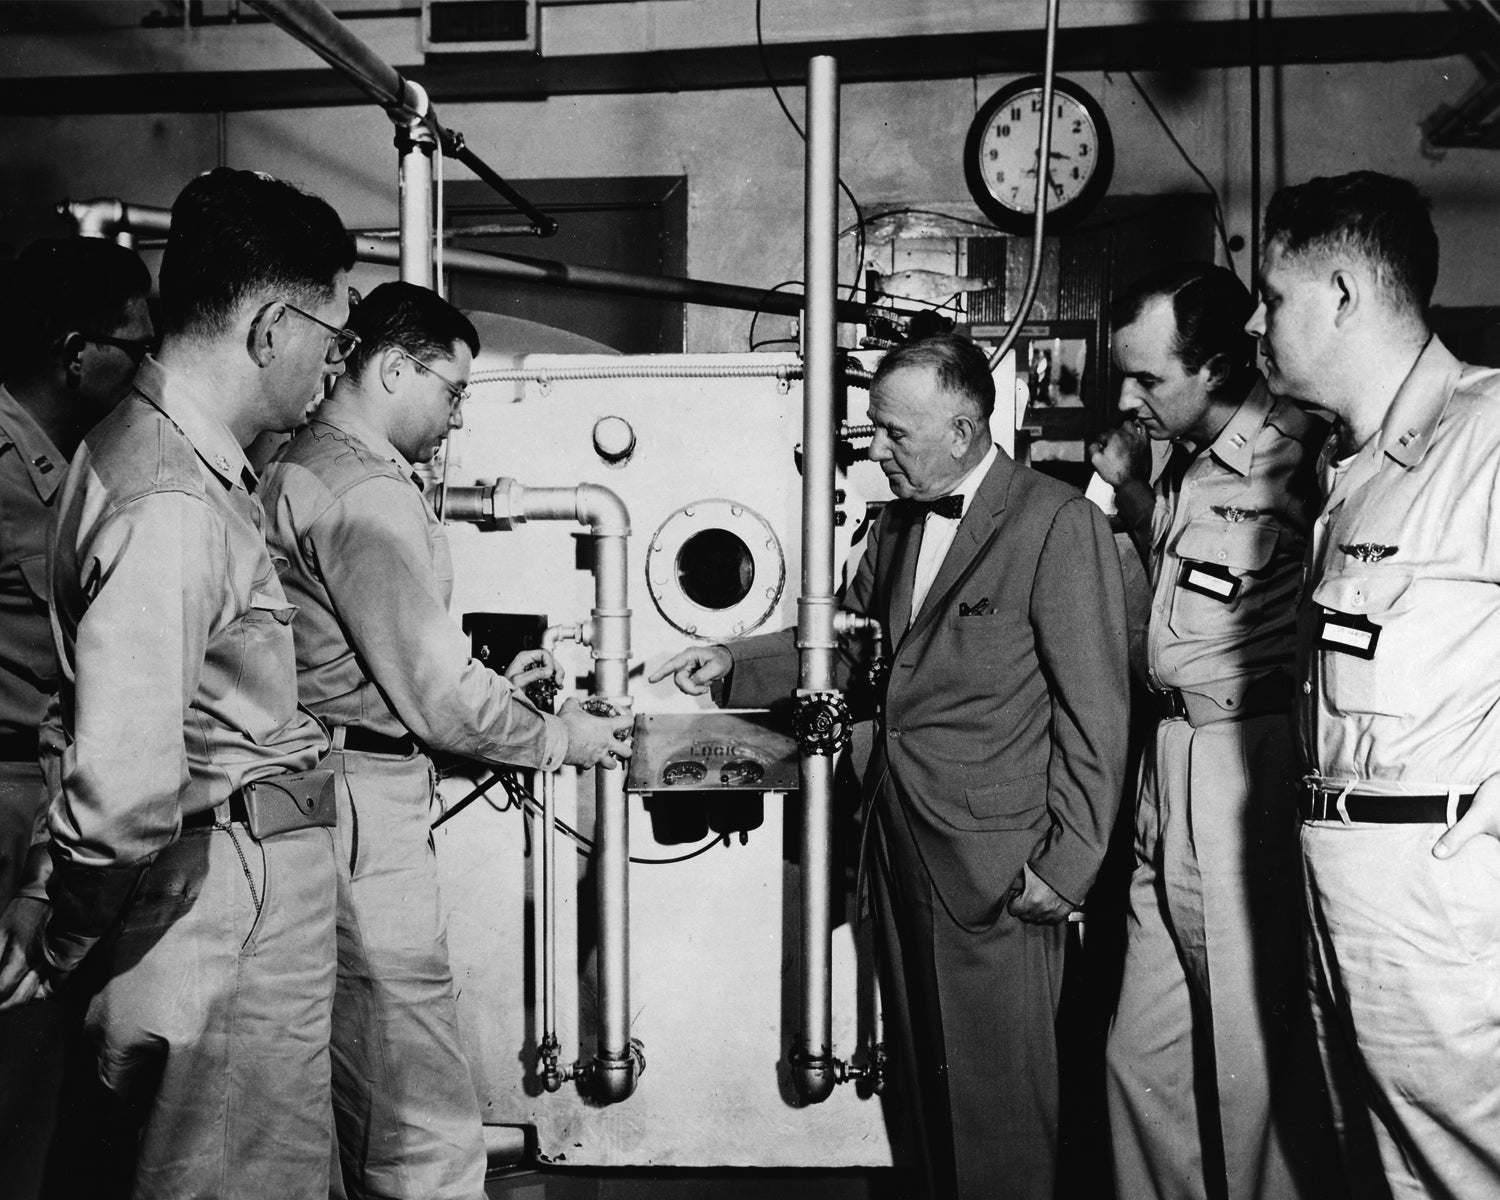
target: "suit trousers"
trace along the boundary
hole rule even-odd
[[[349,1196],[411,1200],[483,1200],[486,1162],[481,1115],[468,1063],[462,1052],[429,817],[436,779],[429,759],[420,752],[404,757],[338,750],[323,762],[335,771],[340,847],[338,881],[338,980],[333,1022],[333,1094],[344,1186]]]
[[[1312,922],[1315,1008],[1324,1065],[1341,1106],[1340,1134],[1355,1200],[1479,1200],[1500,1195],[1500,868],[1500,842],[1481,834],[1449,861],[1432,858],[1431,849],[1445,827],[1425,824],[1344,824],[1337,822],[1306,822],[1302,831],[1307,903]]]
[[[1025,924],[1003,910],[987,928],[973,931],[955,922],[934,890],[896,799],[883,789],[874,802],[872,891],[878,926],[887,1037],[895,1042],[899,1102],[910,1106],[933,1200],[1052,1200],[1056,1170],[1059,1084],[1054,1024],[1060,993],[1066,926]]]
[[[253,841],[244,825],[187,831],[152,862],[112,931],[87,955],[74,980],[86,998],[85,1032],[97,1053],[99,1078],[137,1131],[134,1200],[178,1200],[189,1195],[231,1200],[323,1200],[327,1195],[331,1140],[328,1039],[334,984],[334,869],[331,830],[313,827]]]
[[[1136,863],[1131,882],[1124,975],[1107,1049],[1107,1096],[1118,1190],[1127,1198],[1269,1200],[1300,1196],[1324,1200],[1335,1157],[1304,988],[1296,840],[1295,738],[1289,717],[1277,714],[1194,727],[1182,718],[1162,722],[1144,761],[1136,817]]]
[[[38,1001],[0,1013],[0,1132],[0,1191],[10,1200],[28,1200],[38,1194],[49,1145],[56,1126],[65,1047],[65,1009],[61,1004]],[[0,762],[0,911],[9,904],[16,891],[31,842],[35,816],[45,797],[41,770],[35,762]]]

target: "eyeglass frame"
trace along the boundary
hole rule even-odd
[[[470,397],[470,390],[467,384],[460,385],[451,380],[424,361],[399,346],[391,346],[392,349],[438,379],[445,385],[450,395],[450,412],[457,412]]]
[[[328,347],[325,353],[325,362],[331,366],[345,362],[362,341],[359,335],[345,327],[335,326],[294,305],[289,301],[279,301],[283,306],[329,331],[330,335]],[[339,350],[340,341],[347,338],[349,343],[347,349]]]
[[[79,336],[89,343],[112,346],[121,350],[129,356],[135,366],[139,367],[145,356],[153,352],[158,344],[157,339],[123,339],[106,335],[100,335],[80,332]]]

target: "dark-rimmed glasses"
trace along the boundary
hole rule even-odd
[[[469,397],[469,390],[467,385],[459,384],[451,380],[422,360],[399,347],[391,347],[420,368],[437,378],[449,390],[452,411],[457,411]]]
[[[96,344],[116,347],[129,356],[133,364],[139,367],[144,357],[155,350],[157,344],[155,339],[124,339],[111,336],[90,334],[81,334],[85,341]]]
[[[286,308],[311,321],[329,331],[330,336],[325,357],[327,364],[334,365],[343,362],[360,342],[360,337],[349,329],[332,325],[287,301],[281,301]]]

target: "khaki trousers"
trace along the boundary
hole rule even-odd
[[[328,1042],[334,983],[334,866],[331,830],[312,827],[256,841],[240,823],[226,829],[190,830],[155,858],[111,933],[90,952],[74,978],[87,1000],[85,1032],[98,1054],[98,1075],[139,1132],[133,1193],[135,1200],[177,1200],[188,1196],[235,1200],[325,1200],[331,1149]]]
[[[321,764],[335,771],[340,851],[338,879],[338,981],[333,1024],[333,1093],[344,1184],[350,1196],[431,1200],[483,1200],[486,1163],[481,1116],[468,1064],[462,1050],[429,822],[435,779],[430,761],[419,752],[405,757],[338,750]]]
[[[1500,1196],[1500,842],[1482,834],[1449,861],[1436,860],[1429,851],[1445,828],[1440,825],[1344,825],[1339,822],[1308,822],[1302,832],[1307,902],[1313,933],[1315,1005],[1324,1060],[1337,1096],[1350,1096],[1340,1127],[1355,1197],[1470,1200]]]
[[[1122,1198],[1253,1200],[1301,1196],[1316,1200],[1340,1193],[1332,1180],[1334,1152],[1303,981],[1295,810],[1297,761],[1293,728],[1284,714],[1192,727],[1184,718],[1161,722],[1143,764],[1136,819],[1136,862],[1131,885],[1124,976],[1107,1050],[1107,1090],[1117,1187]]]

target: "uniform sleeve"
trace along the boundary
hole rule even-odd
[[[136,499],[99,524],[76,556],[85,608],[78,623],[70,658],[72,681],[71,737],[62,750],[58,787],[49,809],[53,871],[47,888],[53,907],[44,948],[56,969],[69,970],[116,916],[145,866],[178,836],[181,816],[178,798],[190,778],[183,727],[198,687],[211,630],[223,609],[228,563],[224,525],[201,498],[178,492],[159,492]]]
[[[1030,614],[1041,668],[1047,679],[1052,699],[1052,754],[1048,770],[1047,801],[1054,828],[1031,859],[1031,866],[1053,889],[1076,904],[1083,901],[1104,856],[1122,796],[1126,764],[1129,705],[1124,593],[1118,554],[1105,518],[1087,501],[1078,497],[1061,506],[1044,545],[1034,582]]]
[[[357,656],[402,723],[428,747],[494,763],[555,770],[567,751],[567,732],[561,721],[539,712],[503,678],[471,657],[469,641],[452,618],[432,568],[425,512],[419,493],[404,481],[377,475],[346,491],[313,523],[303,540]]]

